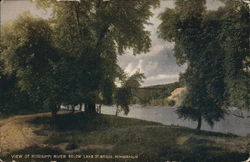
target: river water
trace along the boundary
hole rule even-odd
[[[161,123],[165,125],[175,125],[187,127],[192,128],[196,128],[197,124],[197,122],[190,120],[186,119],[188,120],[180,119],[178,116],[175,112],[176,108],[161,107],[155,107],[149,106],[143,107],[139,105],[134,105],[130,107],[130,111],[128,115],[123,115],[123,112],[119,114],[119,116],[124,117],[140,119],[144,120],[157,122]],[[225,133],[230,133],[235,134],[241,136],[249,136],[250,134],[250,111],[243,110],[239,110],[235,108],[231,108],[229,113],[225,116],[224,121],[223,119],[218,122],[215,123],[213,127],[211,127],[204,121],[203,120],[201,129],[211,131]],[[104,114],[115,115],[116,110],[116,106],[102,106],[102,113]]]

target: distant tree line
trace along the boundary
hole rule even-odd
[[[167,97],[171,95],[171,92],[180,87],[181,86],[179,82],[176,82],[172,83],[159,85],[149,86],[139,88],[135,91],[133,99],[133,103],[136,104],[144,105],[157,106],[168,106],[169,104],[167,98]]]

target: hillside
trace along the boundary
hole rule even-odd
[[[136,93],[135,96],[134,102],[135,104],[148,105],[157,106],[168,105],[167,97],[171,95],[171,92],[180,87],[180,83],[179,82],[175,82],[175,83],[166,84],[149,86],[140,88],[139,89]]]
[[[95,161],[146,161],[155,162],[171,160],[172,161],[220,161],[235,162],[242,161],[248,158],[249,147],[250,141],[249,137],[240,137],[232,135],[202,131],[198,131],[186,128],[173,126],[166,126],[156,123],[140,120],[123,118],[107,115],[96,115],[90,116],[84,113],[69,114],[66,112],[61,112],[56,123],[51,125],[52,121],[48,113],[44,113],[31,115],[16,116],[5,120],[0,121],[1,140],[0,147],[2,151],[0,156],[4,160],[10,160],[13,154],[23,155],[28,154],[34,157],[20,158],[12,158],[19,162],[22,161],[49,161],[52,159],[60,161],[70,161],[70,162],[86,160],[90,162]],[[53,158],[52,155],[59,155]]]

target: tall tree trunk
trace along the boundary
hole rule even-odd
[[[53,119],[56,119],[57,113],[60,109],[60,105],[53,105],[51,111],[51,115]]]
[[[72,110],[71,113],[74,113],[75,111],[75,106],[71,106]]]
[[[115,116],[118,116],[119,112],[119,107],[117,107],[116,110]]]
[[[57,113],[56,108],[53,107],[51,111],[51,116],[54,120],[56,117]]]
[[[78,110],[82,111],[82,106],[83,108],[82,102],[80,105],[80,109]]]
[[[88,102],[86,105],[85,111],[87,112],[85,113],[89,113],[93,114],[97,113],[96,110],[96,106],[94,102]]]
[[[101,110],[102,104],[100,104],[99,107],[99,112],[97,112],[101,114]]]
[[[196,129],[199,130],[201,129],[202,119],[201,114],[198,119],[198,124]]]
[[[101,104],[100,104],[96,107],[97,109],[97,113],[101,113]]]
[[[88,108],[88,107],[87,103],[84,103],[84,111],[86,112]]]

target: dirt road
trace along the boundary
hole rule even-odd
[[[30,146],[37,145],[41,144],[44,139],[44,137],[38,136],[33,132],[38,129],[40,128],[36,128],[27,122],[28,121],[33,119],[37,117],[49,116],[51,114],[49,113],[39,113],[41,114],[27,115],[23,115],[11,117],[7,119],[0,121],[0,155],[4,155],[10,153],[10,152],[19,150]]]
[[[38,117],[48,117],[52,114],[48,113],[40,113],[38,114],[24,115],[20,115],[8,118],[0,121],[0,155],[5,155],[11,152],[23,149],[30,146],[39,145],[39,146],[43,145],[43,141],[47,139],[47,137],[43,136],[39,136],[33,132],[36,130],[38,130],[42,128],[42,126],[38,127],[31,124],[28,121],[32,120]],[[65,113],[67,112],[63,111],[59,114]]]

